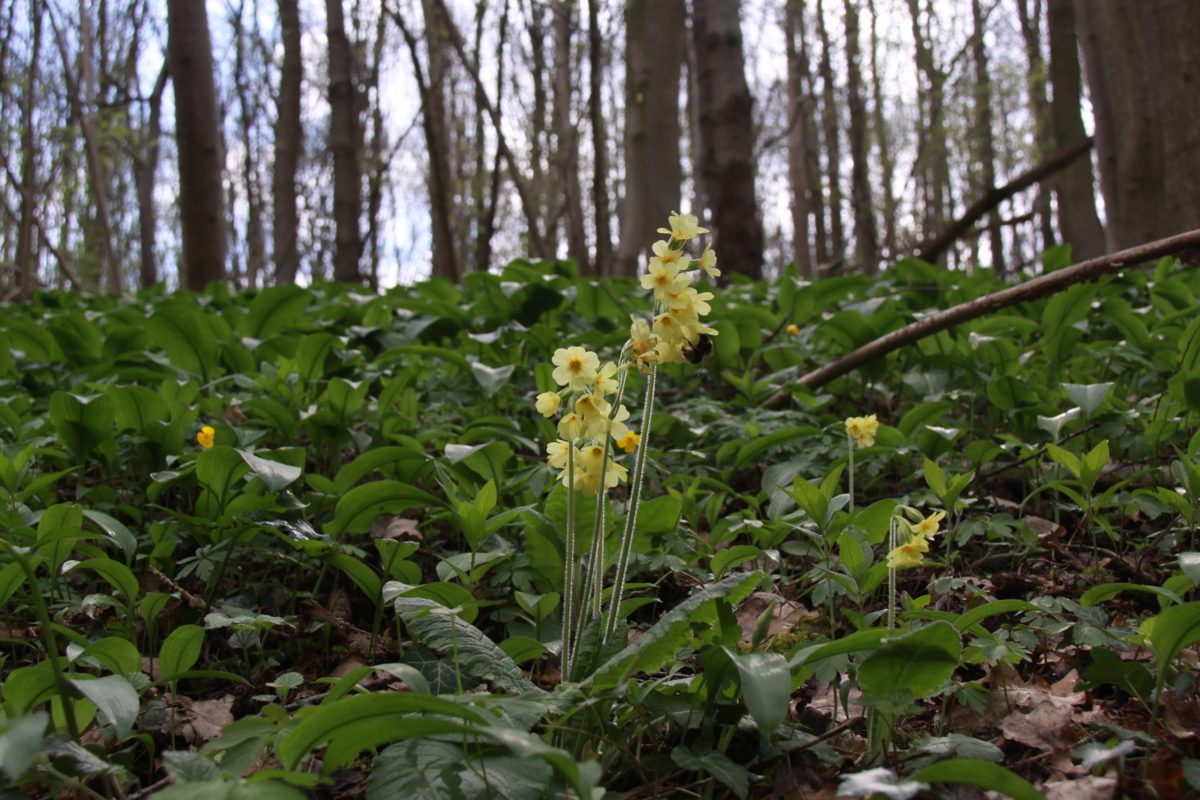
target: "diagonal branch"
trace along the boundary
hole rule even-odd
[[[1200,248],[1200,229],[1188,232],[1090,260],[1035,278],[1013,287],[990,294],[931,315],[877,339],[830,363],[799,378],[797,384],[814,389],[890,352],[966,321],[980,317],[1012,305],[1053,295],[1074,285],[1166,256],[1185,253],[1192,258]],[[790,397],[788,390],[780,390],[762,404],[772,408],[784,402]]]

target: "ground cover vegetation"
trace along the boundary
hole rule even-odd
[[[716,262],[693,244],[694,222],[675,217],[644,279],[580,279],[572,262],[512,262],[502,270],[371,293],[343,283],[118,297],[44,291],[0,316],[0,601],[2,612],[0,763],[9,796],[162,798],[621,797],[966,797],[985,788],[1015,798],[1182,797],[1200,786],[1195,648],[1199,636],[1200,364],[1199,274],[1169,259],[961,324],[810,391],[796,378],[903,324],[1003,287],[986,271],[974,276],[907,259],[878,275],[707,284]],[[1069,264],[1067,249],[1046,253],[1046,271]]]

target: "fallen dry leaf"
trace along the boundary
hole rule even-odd
[[[1110,800],[1114,797],[1114,793],[1117,783],[1116,778],[1089,776],[1077,779],[1048,782],[1042,788],[1045,800]]]
[[[214,700],[195,701],[183,696],[176,697],[176,707],[173,716],[169,711],[163,729],[163,733],[170,733],[174,719],[174,732],[192,744],[202,744],[220,735],[223,729],[234,721],[231,709],[235,699],[231,694]]]
[[[768,636],[774,636],[791,632],[802,618],[816,619],[817,615],[816,611],[811,611],[801,603],[784,599],[776,594],[765,592],[756,592],[745,599],[734,614],[743,631],[742,642],[749,643],[752,639],[753,632],[759,618],[772,602],[775,602],[768,630]]]

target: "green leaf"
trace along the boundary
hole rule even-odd
[[[200,658],[205,630],[198,625],[180,625],[164,640],[159,657],[159,672],[164,676],[170,676],[190,670]]]
[[[452,655],[461,669],[469,675],[489,681],[499,688],[517,694],[539,690],[523,673],[517,663],[489,638],[471,624],[447,614],[429,613],[439,606],[430,599],[402,595],[394,600],[396,612],[403,620],[411,634],[432,647]]]
[[[140,705],[137,693],[124,676],[112,675],[90,680],[74,679],[69,682],[102,711],[115,728],[118,742],[124,741],[128,736],[136,719]]]
[[[925,736],[913,742],[913,748],[937,756],[959,759],[976,759],[992,762],[1001,761],[1004,755],[1003,750],[991,742],[958,733],[952,733],[946,736],[938,737]]]
[[[719,580],[729,568],[737,566],[765,555],[763,549],[750,545],[736,545],[715,553],[709,563],[715,579]]]
[[[1092,687],[1108,684],[1114,685],[1132,696],[1138,697],[1145,701],[1151,698],[1154,685],[1154,678],[1147,667],[1139,662],[1125,661],[1108,648],[1093,647],[1091,651],[1093,662],[1083,673],[1083,678]]]
[[[239,781],[195,782],[177,783],[154,793],[155,800],[306,800],[307,795],[295,787],[274,781],[260,780],[251,783]]]
[[[723,648],[736,667],[740,678],[742,697],[762,736],[768,739],[772,737],[777,727],[787,715],[791,690],[791,676],[787,660],[782,654],[759,652],[744,654]]]
[[[296,352],[296,359],[297,369],[301,382],[306,384],[311,381],[324,377],[327,357],[331,351],[340,342],[336,337],[328,333],[321,332],[307,335],[301,340]]]
[[[748,796],[750,780],[754,777],[748,770],[732,761],[728,756],[717,750],[711,750],[698,755],[685,745],[678,745],[672,750],[671,758],[680,768],[691,771],[708,773],[731,790],[740,798],[744,799]]]
[[[1182,599],[1175,593],[1160,587],[1148,586],[1130,583],[1119,582],[1102,584],[1095,586],[1083,593],[1079,601],[1083,607],[1090,607],[1109,599],[1123,591],[1139,591],[1153,593],[1166,598],[1177,604],[1182,603]]]
[[[1194,552],[1186,552],[1179,555],[1180,568],[1190,581],[1195,585],[1200,586],[1200,553]]]
[[[434,582],[406,589],[398,594],[388,594],[388,589],[385,585],[384,591],[385,603],[398,596],[433,601],[436,605],[449,609],[458,609],[460,619],[468,623],[473,623],[478,614],[479,604],[475,597],[463,586],[448,582]]]
[[[150,340],[165,351],[172,367],[201,377],[202,383],[206,383],[220,376],[223,371],[220,367],[220,345],[207,316],[198,309],[194,303],[180,299],[164,301],[158,305],[156,312],[146,320],[146,330]]]
[[[178,783],[202,783],[212,781],[220,782],[221,768],[213,760],[198,753],[176,750],[163,752],[162,756],[164,765],[169,775]]]
[[[238,449],[237,452],[254,473],[263,483],[269,492],[277,494],[294,482],[301,476],[302,472],[301,468],[265,459],[253,454]]]
[[[471,366],[472,373],[481,387],[485,396],[489,398],[495,396],[508,382],[515,369],[515,365],[506,365],[494,368],[475,361]]]
[[[957,631],[964,632],[984,619],[995,615],[1020,611],[1031,611],[1040,612],[1045,610],[1027,601],[1015,599],[1007,599],[985,603],[966,612],[953,623]]]
[[[554,773],[546,763],[501,752],[483,752],[473,747],[466,751],[454,742],[429,739],[414,739],[393,744],[384,749],[374,761],[367,789],[367,800],[388,800],[395,797],[410,800],[441,800],[454,797],[505,800],[538,800],[547,796]]]
[[[368,531],[372,522],[383,513],[400,514],[411,508],[442,504],[437,498],[427,492],[397,481],[388,480],[369,483],[354,488],[341,497],[335,508],[333,520],[324,526],[324,532],[334,538],[346,533],[362,534]]]
[[[943,498],[948,494],[949,487],[945,473],[936,463],[925,457],[924,462],[924,477],[926,482],[929,486],[939,498]]]
[[[249,466],[241,456],[240,451],[226,445],[217,445],[198,454],[196,461],[196,475],[201,484],[209,488],[216,497],[221,498],[225,497],[235,480],[249,471]]]
[[[985,790],[1001,792],[1014,800],[1045,800],[1044,796],[1032,785],[1009,770],[999,765],[980,760],[956,758],[937,762],[922,769],[910,776],[910,780],[931,783],[965,783]]]
[[[1066,383],[1062,386],[1073,402],[1082,410],[1084,418],[1089,419],[1094,412],[1098,408],[1115,384],[1109,381],[1109,383],[1087,384],[1088,385]]]
[[[85,461],[97,447],[114,437],[115,405],[112,398],[105,394],[90,396],[80,396],[57,390],[50,398],[49,409],[50,420],[55,427],[62,443],[72,451],[80,462]]]
[[[1082,478],[1083,474],[1083,468],[1079,457],[1072,453],[1054,444],[1047,444],[1046,448],[1051,457],[1055,462],[1069,470],[1076,478]]]
[[[295,284],[288,283],[262,289],[250,304],[246,314],[239,322],[238,331],[243,336],[258,340],[266,339],[276,334],[283,328],[301,322],[303,313],[314,300],[313,293]]]
[[[105,637],[90,644],[79,652],[78,657],[89,656],[94,658],[101,663],[111,672],[119,676],[142,672],[141,655],[135,646],[126,639],[114,637]]]
[[[15,782],[30,769],[39,750],[49,721],[49,715],[44,712],[37,712],[27,716],[20,716],[0,722],[0,767],[9,782]]]
[[[104,513],[87,508],[82,509],[82,515],[89,520],[104,533],[114,540],[123,550],[127,559],[133,555],[138,545],[136,538],[123,523]]]
[[[801,439],[821,434],[820,429],[812,426],[799,426],[784,429],[765,436],[759,437],[742,447],[738,452],[736,459],[736,466],[739,470],[744,467],[759,454],[771,448]]]
[[[356,585],[364,592],[372,603],[377,605],[382,602],[382,591],[383,581],[368,565],[348,554],[336,552],[330,552],[321,556],[322,560],[340,570],[353,580]]]
[[[139,595],[139,583],[129,568],[119,562],[104,558],[96,558],[84,561],[77,565],[76,569],[90,569],[96,572],[123,595],[130,609],[137,600]]]
[[[859,682],[864,694],[876,697],[883,697],[905,688],[919,699],[938,689],[948,679],[959,664],[961,653],[961,640],[959,632],[953,626],[943,622],[936,622],[921,629],[893,638],[882,646],[859,666]]]
[[[1160,670],[1184,648],[1200,640],[1200,602],[1190,602],[1166,608],[1154,618],[1150,641],[1159,659]]]
[[[107,391],[114,401],[115,421],[119,430],[131,430],[136,434],[142,434],[154,425],[169,418],[169,408],[160,394],[140,385],[114,386]]]
[[[499,648],[517,664],[538,658],[545,654],[548,650],[544,644],[532,638],[521,636],[513,636],[499,643]]]
[[[745,573],[730,576],[708,588],[695,593],[662,617],[640,637],[603,664],[590,676],[584,680],[583,684],[600,684],[619,682],[640,671],[653,672],[672,659],[678,649],[692,641],[692,624],[706,622],[710,624],[716,620],[716,601],[723,599],[735,604],[752,592],[761,578],[761,573]]]

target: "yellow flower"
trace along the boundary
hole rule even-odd
[[[887,566],[891,569],[901,569],[920,565],[924,555],[930,549],[928,544],[921,536],[913,536],[907,544],[899,546],[887,555]]]
[[[566,348],[558,348],[551,361],[556,367],[552,374],[553,379],[560,385],[568,385],[572,390],[579,391],[589,384],[594,383],[600,366],[598,355],[577,346]]]
[[[787,334],[794,336],[800,334],[800,329],[798,325],[794,324],[789,324],[786,329]]]
[[[670,235],[674,240],[681,241],[686,240],[703,233],[709,233],[708,229],[698,228],[698,221],[696,217],[690,214],[680,214],[673,212],[669,219],[670,229],[660,228],[657,232]]]
[[[564,416],[559,422],[557,428],[560,436],[568,441],[574,441],[582,437],[586,431],[586,425],[584,420],[575,412],[571,412]]]
[[[945,511],[935,512],[918,523],[908,525],[914,536],[924,538],[935,535],[939,529],[939,523],[945,516]]]
[[[610,361],[605,363],[597,373],[597,377],[593,385],[595,392],[600,398],[607,394],[615,394],[618,388],[618,383],[614,376],[618,373],[617,365]]]
[[[547,418],[552,416],[559,410],[562,399],[560,395],[554,392],[546,392],[538,395],[536,399],[536,410]]]
[[[196,437],[198,444],[207,449],[213,447],[214,445],[215,430],[209,426],[204,426],[197,435]]]
[[[657,241],[652,246],[653,255],[663,264],[673,264],[682,270],[683,266],[682,261],[683,257],[681,251],[677,250],[671,250],[667,241]]]
[[[558,469],[563,469],[567,466],[568,460],[568,451],[571,446],[569,442],[563,440],[559,440],[548,444],[546,448],[548,455],[547,462],[549,466]]]
[[[578,398],[575,404],[575,411],[586,423],[597,417],[602,417],[606,416],[609,410],[609,404],[604,400],[589,394],[584,394]]]
[[[682,326],[676,318],[669,314],[661,314],[655,320],[653,330],[660,340],[660,346],[663,342],[674,343],[678,343],[686,337]]]
[[[608,462],[608,468],[606,473],[605,486],[606,489],[614,488],[620,482],[628,482],[628,469],[612,460]]]
[[[872,414],[866,417],[855,417],[847,418],[845,422],[847,433],[856,443],[859,448],[872,446],[875,442],[875,436],[879,425],[876,415]]]
[[[649,263],[647,273],[641,276],[641,284],[643,289],[654,291],[657,298],[659,292],[672,285],[681,272],[678,264],[673,262],[666,262],[659,258],[652,258]]]
[[[635,451],[640,442],[640,436],[632,431],[628,431],[621,439],[616,442],[616,446],[621,448],[627,453],[631,453]]]
[[[711,249],[711,245],[707,245],[705,250],[700,259],[696,261],[692,262],[691,266],[698,267],[704,270],[710,278],[715,278],[721,275],[721,270],[717,269],[715,265],[717,258],[715,252]]]
[[[581,465],[583,469],[592,474],[598,474],[601,470],[604,458],[605,448],[600,445],[595,444],[581,448],[578,453],[577,462]]]

